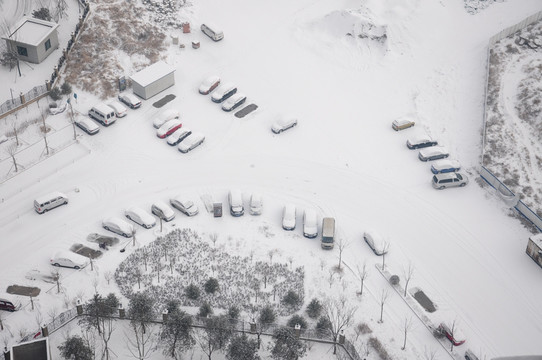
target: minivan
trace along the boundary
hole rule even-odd
[[[212,40],[217,41],[222,40],[224,36],[223,32],[218,28],[214,25],[206,24],[202,24],[201,27],[202,32],[209,36]]]
[[[244,214],[244,210],[242,196],[241,192],[238,190],[231,190],[228,195],[228,199],[230,206],[230,212],[232,216],[238,217],[243,215]]]
[[[15,303],[11,301],[6,299],[0,298],[0,310],[3,310],[12,312],[17,310],[20,305],[21,304],[15,304]]]
[[[35,210],[38,214],[42,214],[61,205],[68,204],[68,197],[60,192],[54,192],[40,197],[34,200],[34,206]]]
[[[334,245],[335,227],[335,220],[334,218],[326,217],[327,218],[323,218],[322,228],[322,232],[321,247],[324,249],[333,249]]]
[[[116,121],[116,116],[114,110],[109,106],[103,103],[99,103],[93,107],[89,110],[88,115],[92,118],[96,120],[105,126],[109,126]]]

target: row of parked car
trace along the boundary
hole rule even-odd
[[[104,126],[108,126],[114,123],[117,118],[122,118],[127,116],[127,109],[121,102],[127,105],[132,109],[136,109],[141,106],[141,102],[134,94],[123,94],[118,97],[118,101],[114,100],[106,103],[102,102],[95,105],[88,111],[88,118],[84,117],[79,117],[75,120],[75,124],[85,132],[90,135],[93,135],[101,131],[95,120]]]
[[[182,196],[177,196],[170,199],[170,205],[162,201],[157,201],[152,204],[150,212],[138,207],[132,207],[123,212],[126,218],[146,229],[150,229],[156,225],[156,219],[153,215],[167,222],[171,221],[176,217],[172,207],[178,210],[188,216],[194,216],[198,214],[198,208],[193,201]],[[128,238],[133,236],[134,228],[132,224],[118,217],[111,217],[102,221],[102,227],[107,230]]]
[[[211,100],[216,103],[222,103],[222,110],[228,112],[237,108],[246,102],[247,96],[238,92],[236,85],[230,82],[226,83],[222,83],[220,77],[214,75],[205,79],[201,84],[199,88],[199,94],[206,95],[212,93]]]
[[[411,150],[419,150],[418,157],[422,162],[435,161],[431,167],[431,171],[434,175],[432,179],[432,186],[436,189],[444,189],[450,187],[462,187],[468,185],[468,180],[467,176],[458,172],[461,168],[459,161],[452,159],[447,159],[450,155],[448,151],[445,147],[439,145],[437,141],[427,134],[423,133],[410,137],[406,143],[407,148]],[[392,128],[397,131],[407,129],[414,126],[415,122],[411,118],[403,117],[392,122]]]
[[[204,142],[205,137],[202,133],[192,132],[189,128],[184,127],[180,119],[180,112],[174,109],[166,109],[153,119],[153,127],[157,129],[156,133],[159,138],[167,138],[167,143],[171,146],[176,146],[180,152],[186,153],[200,145]]]

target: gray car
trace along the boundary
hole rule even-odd
[[[441,146],[431,146],[433,147],[428,147],[421,150],[419,152],[418,156],[419,160],[426,162],[446,158],[449,156],[448,150],[445,148]]]
[[[451,187],[465,187],[468,183],[468,178],[463,174],[455,172],[449,172],[447,173],[442,173],[434,175],[432,181],[432,186],[436,189],[440,190]]]

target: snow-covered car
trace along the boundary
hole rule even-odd
[[[132,109],[136,109],[140,107],[142,103],[141,102],[138,97],[133,94],[125,93],[127,94],[122,94],[118,96],[118,99],[123,103],[130,107]]]
[[[186,153],[192,150],[204,142],[205,138],[205,136],[201,133],[194,132],[189,135],[181,142],[180,142],[178,146],[178,150],[183,153]]]
[[[437,331],[439,332],[447,338],[454,346],[458,346],[463,344],[467,341],[466,340],[464,335],[457,326],[453,326],[453,330],[447,325],[444,323],[442,323],[438,326]]]
[[[107,104],[107,105],[113,109],[117,118],[121,118],[126,116],[127,114],[127,108],[117,101],[112,101]]]
[[[68,251],[58,251],[51,257],[50,262],[51,265],[59,267],[66,267],[76,269],[81,269],[88,265],[89,259],[81,255]]]
[[[19,309],[21,305],[19,301],[2,298],[0,298],[0,310],[9,311],[9,312],[13,312]]]
[[[263,204],[263,199],[261,194],[257,193],[253,193],[251,196],[250,200],[250,204],[249,211],[251,215],[260,215],[262,214]]]
[[[213,91],[211,98],[214,103],[220,103],[227,99],[233,95],[237,92],[237,87],[232,83],[224,83],[220,85]]]
[[[418,134],[408,139],[406,143],[407,147],[412,150],[415,149],[430,147],[438,145],[438,142],[432,139],[429,135],[425,134]]]
[[[185,196],[178,195],[171,199],[170,198],[170,203],[173,207],[177,209],[183,213],[188,216],[193,216],[198,214],[198,209],[194,202],[189,199],[184,197]]]
[[[229,192],[228,196],[228,200],[230,208],[230,214],[235,217],[238,217],[244,215],[244,208],[243,203],[242,194],[240,190],[234,189]]]
[[[94,135],[100,131],[99,125],[93,120],[89,118],[85,117],[78,117],[75,121],[75,125],[82,129],[85,132],[90,135]]]
[[[175,214],[171,207],[164,202],[160,201],[157,201],[152,204],[151,208],[151,212],[158,217],[163,219],[164,221],[168,222],[174,219],[175,218]]]
[[[432,161],[441,159],[446,158],[449,156],[448,150],[444,147],[440,146],[432,146],[434,147],[425,148],[419,151],[419,152],[418,156],[419,160],[426,162],[427,161]]]
[[[283,229],[286,230],[290,231],[295,229],[296,225],[296,208],[294,204],[286,204],[283,209],[282,224]]]
[[[102,226],[104,229],[123,236],[128,238],[131,237],[134,229],[131,224],[117,217],[111,217],[102,221]]]
[[[240,106],[245,102],[247,97],[244,94],[240,93],[236,93],[224,102],[221,109],[228,112],[233,110]]]
[[[278,134],[293,127],[297,125],[297,118],[291,116],[287,116],[278,120],[274,123],[272,125],[271,129],[273,133]]]
[[[175,119],[174,120],[170,120],[163,124],[156,132],[157,136],[160,138],[165,138],[173,133],[182,127],[182,123],[181,120]]]
[[[396,131],[403,130],[411,127],[415,125],[415,121],[407,117],[403,117],[395,120],[392,123],[392,128]]]
[[[308,238],[315,238],[318,234],[318,218],[316,212],[312,209],[307,209],[304,211],[303,220],[303,235]]]
[[[375,255],[381,256],[387,253],[389,249],[389,245],[380,234],[373,230],[368,230],[364,232],[363,237],[364,240],[369,246]]]
[[[214,89],[218,87],[221,81],[220,77],[216,76],[210,76],[202,82],[199,88],[199,93],[203,95],[206,95],[213,91]]]
[[[168,121],[170,120],[177,119],[180,117],[180,113],[178,110],[172,109],[166,109],[153,119],[153,126],[158,129]]]
[[[173,133],[167,137],[167,143],[172,146],[173,146],[177,145],[193,132],[185,127],[178,129]]]
[[[459,171],[461,168],[459,161],[452,159],[443,159],[434,162],[431,167],[431,172],[434,174],[453,172]]]
[[[468,178],[463,174],[455,172],[449,172],[447,173],[435,174],[432,179],[432,186],[436,189],[440,190],[451,187],[465,187],[468,183]]]
[[[147,229],[151,228],[156,225],[156,221],[154,217],[150,214],[144,210],[138,207],[131,207],[125,211],[126,218]]]

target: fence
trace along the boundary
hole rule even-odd
[[[59,79],[59,72],[64,64],[64,63],[69,52],[75,43],[81,29],[90,11],[90,6],[87,0],[78,0],[79,5],[84,7],[83,13],[80,17],[74,32],[72,32],[66,48],[62,50],[62,54],[58,61],[58,64],[55,66],[50,78],[45,84],[36,86],[25,94],[21,93],[18,95],[0,105],[0,120],[10,114],[23,108],[35,101],[47,95],[50,89],[55,86]]]
[[[492,173],[482,165],[480,173],[481,178],[485,180],[491,186],[496,189],[497,193],[505,202],[508,206],[512,207],[528,220],[540,231],[542,231],[542,219],[524,203],[519,199],[519,195],[514,193],[501,181]],[[486,139],[487,107],[488,95],[491,48],[497,42],[505,38],[542,19],[542,10],[526,18],[520,22],[501,31],[490,38],[488,42],[487,56],[485,94],[484,107],[484,117],[482,143],[482,163],[484,158]]]
[[[337,356],[339,359],[362,360],[354,347],[349,341],[345,339],[344,343],[331,341],[329,333],[312,329],[302,329],[295,335],[300,339],[306,341],[324,343],[337,346]],[[27,335],[18,341],[21,343],[32,340],[43,335],[42,332],[46,328],[49,335],[60,329],[66,324],[79,317],[90,316],[87,314],[83,314],[83,305],[79,305],[75,308],[69,309],[56,317],[49,323],[45,324],[42,328],[35,332]],[[230,326],[236,332],[259,334],[262,336],[272,336],[274,331],[280,328],[285,328],[285,326],[274,324],[270,324],[266,326],[264,331],[255,324],[248,323],[241,320],[230,319]],[[200,328],[206,328],[207,324],[207,318],[202,318],[197,316],[189,315],[192,319],[192,323],[191,327]],[[121,320],[132,320],[124,315],[125,313],[123,309],[119,309],[119,314],[106,317]],[[150,322],[161,325],[164,321],[164,315]],[[5,360],[5,355],[2,351],[0,354],[0,360]]]
[[[542,231],[542,219],[534,212],[524,203],[520,199],[519,201],[519,196],[515,194],[490,171],[486,168],[483,165],[480,174],[481,178],[487,182],[491,186],[496,190],[497,195],[503,199],[508,206],[512,207],[519,213],[528,220],[540,231]]]

